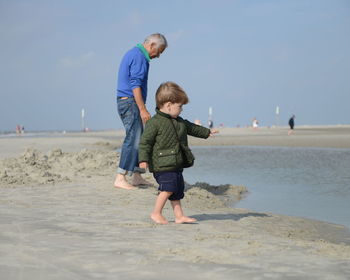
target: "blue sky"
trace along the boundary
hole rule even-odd
[[[78,130],[81,126],[81,109],[85,108],[87,126],[93,130],[122,128],[115,105],[115,90],[118,67],[124,53],[151,33],[160,32],[168,38],[169,47],[160,58],[151,61],[149,77],[149,92],[147,104],[150,112],[154,112],[154,94],[161,81],[174,81],[183,87],[190,97],[190,103],[184,107],[183,117],[193,120],[199,118],[206,125],[208,118],[208,107],[213,107],[214,123],[232,127],[237,125],[246,126],[255,116],[263,126],[274,125],[276,105],[280,107],[280,124],[286,125],[291,114],[296,114],[296,125],[315,125],[350,124],[350,85],[349,81],[350,65],[350,1],[343,0],[245,1],[201,1],[197,0],[175,1],[97,1],[80,0],[70,1],[0,0],[0,131],[13,130],[17,124],[23,124],[27,130]]]

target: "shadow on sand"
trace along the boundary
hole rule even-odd
[[[191,216],[199,221],[216,220],[233,220],[237,221],[243,218],[252,217],[272,217],[268,215],[263,213],[245,213],[243,214],[207,214],[191,215]]]
[[[191,185],[187,184],[186,186],[186,190],[197,187],[201,189],[204,189],[211,193],[215,195],[219,195],[220,196],[230,194],[230,191],[234,190],[238,187],[237,186],[233,186],[229,184],[214,186],[216,185],[211,185],[207,183],[203,182],[196,182],[195,184]]]

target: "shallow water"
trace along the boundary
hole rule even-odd
[[[212,184],[229,184],[246,186],[250,192],[248,196],[234,206],[241,208],[248,208],[252,210],[305,217],[345,225],[350,229],[350,149],[344,149],[278,147],[216,147],[191,147],[196,158],[195,166],[185,170],[184,176],[186,181],[193,183],[200,181]]]

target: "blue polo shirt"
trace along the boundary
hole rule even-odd
[[[143,99],[146,103],[147,93],[147,85],[149,68],[149,64],[150,58],[148,53],[142,44],[138,44],[138,45],[127,52],[124,56],[122,60],[119,69],[118,76],[117,93],[116,91],[117,97],[133,97],[133,93],[132,90],[136,88],[141,88]]]

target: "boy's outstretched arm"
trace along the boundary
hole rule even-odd
[[[184,120],[185,124],[186,124],[187,130],[188,135],[189,135],[200,138],[205,138],[205,139],[219,132],[218,130],[214,129],[209,129],[200,125],[197,125],[187,120]]]

